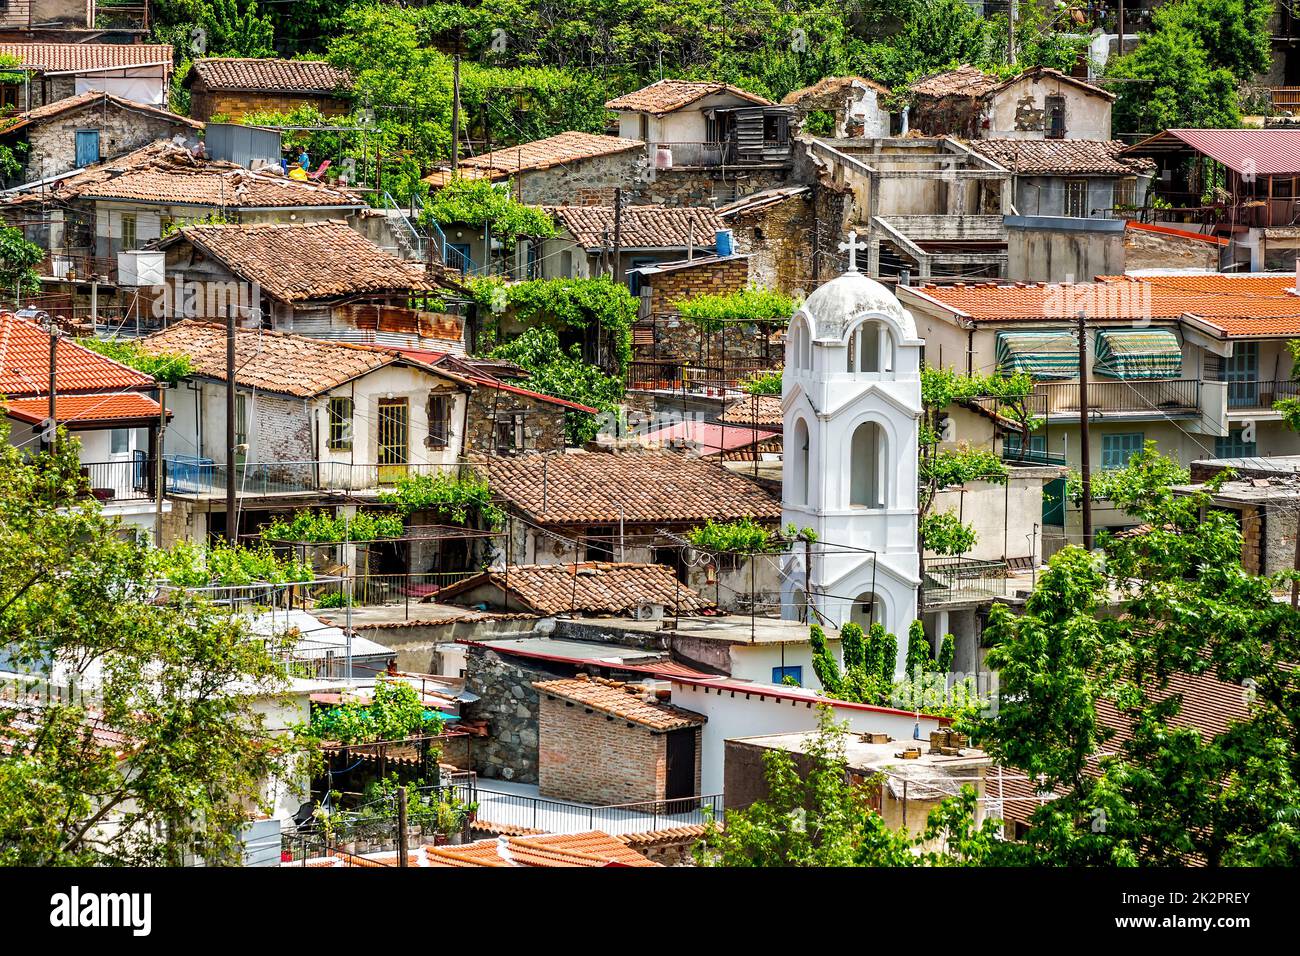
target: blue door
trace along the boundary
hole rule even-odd
[[[84,167],[99,161],[99,130],[77,130],[75,142],[76,164],[78,168]]]

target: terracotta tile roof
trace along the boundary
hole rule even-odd
[[[490,176],[494,179],[507,178],[523,171],[533,171],[637,149],[644,150],[645,144],[639,140],[573,131],[568,131],[536,141],[499,149],[460,161],[458,168],[462,175]],[[444,185],[451,177],[450,171],[442,170],[428,176],[425,181],[437,186]]]
[[[51,72],[72,72],[147,65],[165,64],[170,68],[175,57],[172,45],[158,44],[29,43],[0,43],[0,54],[15,57],[21,65],[30,69]]]
[[[49,335],[36,323],[16,317],[10,312],[0,312],[0,394],[13,398],[48,394],[49,364]],[[115,390],[143,390],[156,385],[153,378],[81,346],[65,336],[57,343],[56,388],[60,394]]]
[[[695,824],[658,830],[619,834],[616,838],[631,848],[641,850],[702,840],[710,828],[708,824]]]
[[[730,404],[719,417],[720,421],[736,424],[782,427],[784,419],[780,395],[765,395],[740,399]]]
[[[706,207],[669,207],[654,205],[624,207],[621,219],[621,247],[626,250],[649,249],[687,249],[693,241],[697,248],[711,247],[719,230],[727,226],[713,209]],[[545,208],[550,215],[573,235],[578,244],[587,249],[600,248],[612,240],[614,233],[614,210],[612,206],[557,206]]]
[[[305,397],[314,396],[383,366],[402,360],[402,356],[395,350],[311,338],[285,333],[240,328],[236,333],[237,384],[266,391]],[[191,357],[193,374],[222,381],[226,378],[226,330],[223,324],[185,320],[141,340],[142,347],[155,354],[185,354]],[[430,369],[431,374],[442,374]]]
[[[96,199],[119,199],[147,202],[252,208],[333,207],[360,208],[366,205],[355,193],[315,183],[301,182],[270,172],[252,172],[230,162],[196,158],[186,149],[163,139],[119,157],[77,171],[60,180],[52,189],[35,197],[43,201],[65,201],[81,197]],[[18,196],[30,200],[33,196]]]
[[[158,421],[160,410],[158,402],[139,392],[101,394],[56,396],[56,418],[59,423],[146,420]],[[9,417],[35,424],[44,421],[48,414],[48,397],[33,397],[0,401],[0,405]]]
[[[937,97],[955,95],[981,97],[1000,85],[1001,81],[995,76],[990,75],[973,66],[965,65],[955,70],[943,71],[928,76],[911,85],[910,90],[912,94]]]
[[[806,98],[819,98],[827,95],[849,91],[855,83],[861,84],[884,96],[890,93],[889,88],[875,81],[860,76],[852,75],[850,76],[826,77],[814,84],[791,92],[781,99],[781,105],[796,105]]]
[[[1194,293],[1223,293],[1274,296],[1285,296],[1296,287],[1296,276],[1294,272],[1275,272],[1271,273],[1183,273],[1130,276],[1103,275],[1095,277],[1098,282],[1139,282],[1157,289],[1181,290]]]
[[[532,686],[544,695],[581,705],[592,710],[658,731],[668,731],[701,725],[708,719],[704,716],[645,696],[643,687],[583,674],[575,678],[533,682]]]
[[[727,93],[757,105],[769,106],[774,104],[769,100],[726,83],[693,81],[672,79],[662,79],[640,89],[605,102],[606,110],[647,112],[661,115],[684,107],[715,93]]]
[[[1262,337],[1300,334],[1300,297],[1278,290],[1284,281],[1294,287],[1294,280],[1277,277],[1225,279],[1194,279],[1168,276],[1126,277],[1097,283],[1055,284],[1017,283],[1012,285],[989,283],[909,287],[901,290],[901,295],[937,304],[974,323],[1024,321],[1069,322],[1082,309],[1090,319],[1120,321],[1169,320],[1197,320],[1229,337]]]
[[[672,452],[647,450],[636,452],[533,455],[509,459],[492,459],[486,463],[492,489],[538,521],[555,524],[614,523],[621,517],[627,523],[659,523],[675,525],[750,517],[760,520],[780,520],[780,501],[752,481],[700,459]]]
[[[1120,141],[1069,139],[1052,140],[983,139],[967,142],[969,148],[1014,172],[1024,173],[1127,176],[1152,173],[1156,164],[1151,159],[1120,155],[1126,144]]]
[[[187,85],[196,80],[202,80],[210,89],[272,93],[306,93],[331,94],[351,88],[351,78],[347,72],[320,60],[296,60],[220,57],[194,59],[191,73],[185,80]]]
[[[9,118],[11,122],[3,127],[0,132],[7,134],[35,123],[88,107],[110,105],[163,119],[195,129],[203,129],[204,123],[179,115],[157,106],[133,101],[104,91],[92,90],[74,96],[63,98]]]
[[[592,614],[619,614],[633,612],[643,603],[658,604],[689,614],[699,613],[706,605],[695,591],[679,582],[672,568],[662,564],[586,562],[577,565],[569,564],[510,566],[507,572],[491,570],[444,587],[437,593],[440,602],[487,584],[509,592],[512,601],[545,615],[574,611]]]
[[[486,840],[460,846],[427,846],[423,848],[426,866],[459,867],[496,867],[519,866],[548,868],[622,866],[651,867],[658,866],[617,839],[599,831],[586,833],[537,836],[506,837],[504,847],[496,840]]]
[[[423,269],[379,248],[342,220],[329,220],[311,223],[241,224],[191,226],[181,230],[161,243],[164,248],[186,240],[213,257],[238,276],[260,286],[261,291],[284,303],[336,298],[363,293],[428,291],[434,287],[425,280]]]
[[[716,455],[750,447],[776,437],[778,433],[754,427],[750,425],[740,426],[717,422],[706,422],[694,419],[677,422],[638,436],[640,443],[649,447],[677,447],[679,443],[686,443],[688,450],[693,454],[704,456]]]

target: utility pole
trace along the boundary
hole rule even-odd
[[[613,252],[612,262],[613,272],[612,277],[616,283],[619,279],[621,268],[621,249],[623,192],[621,187],[616,187],[614,191],[614,219]]]
[[[226,370],[227,381],[226,400],[226,436],[227,458],[226,505],[227,541],[233,546],[237,543],[237,485],[236,481],[237,461],[236,424],[237,402],[236,373],[236,322],[234,309],[227,309],[227,341]]]
[[[1125,29],[1125,11],[1124,0],[1118,0],[1118,42],[1116,54],[1121,57],[1124,53]]]
[[[405,786],[399,786],[397,790],[397,838],[398,866],[404,868],[409,866],[408,854],[407,850],[408,844],[407,807],[407,790]]]
[[[57,417],[56,413],[57,395],[57,348],[59,333],[52,316],[48,316],[49,345],[48,415],[49,426],[47,446],[50,451],[55,451],[57,447]]]
[[[1084,310],[1080,310],[1077,316],[1077,327],[1079,354],[1079,405],[1081,440],[1080,456],[1081,466],[1083,543],[1086,549],[1091,550],[1093,542],[1089,424],[1088,393],[1087,344]]]
[[[167,421],[165,396],[168,383],[158,382],[159,394],[158,400],[160,407],[159,424],[154,446],[155,462],[155,546],[161,549],[163,545],[163,528],[162,524],[163,506],[163,499],[165,488],[165,462],[163,456],[165,432]]]
[[[452,175],[455,179],[459,158],[460,110],[460,55],[458,51],[453,58],[453,92],[452,115],[452,136],[451,163]],[[456,49],[459,51],[459,41]]]
[[[1015,22],[1018,10],[1018,5],[1017,0],[1009,0],[1008,9],[1008,64],[1015,65],[1017,61],[1015,38]]]

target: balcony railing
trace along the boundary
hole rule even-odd
[[[764,141],[761,151],[742,153],[735,142],[664,142],[648,144],[650,162],[657,169],[688,168],[709,168],[738,165],[756,165],[785,162],[792,156],[791,142]]]
[[[984,601],[1007,596],[1008,568],[1004,561],[985,561],[963,558],[937,558],[924,561],[922,593],[924,606]]]
[[[1272,411],[1275,402],[1300,397],[1300,383],[1289,380],[1263,381],[1229,382],[1225,383],[1227,390],[1227,404],[1230,411]]]
[[[1200,380],[1179,380],[1090,381],[1088,387],[1088,408],[1093,413],[1115,413],[1186,414],[1199,412]],[[1076,382],[1036,383],[1033,396],[1034,413],[1038,415],[1057,415],[1078,414],[1080,407],[1080,385]]]
[[[542,830],[552,833],[578,833],[599,830],[613,835],[669,829],[700,824],[713,820],[721,821],[723,817],[722,795],[711,795],[611,806],[588,806],[523,794],[495,791],[480,785],[475,793],[478,804],[477,818],[487,823]]]
[[[141,452],[131,459],[107,462],[82,463],[81,471],[90,495],[105,503],[127,501],[152,500],[155,478],[148,457]]]
[[[734,391],[757,374],[775,371],[780,367],[778,362],[761,358],[728,360],[713,364],[694,363],[669,360],[635,360],[628,363],[626,374],[626,387],[630,389],[695,392],[701,394],[716,392],[720,396],[729,390]]]
[[[311,460],[273,462],[245,462],[236,465],[235,480],[238,493],[246,496],[302,493],[335,489],[357,491],[392,485],[403,476],[422,474],[441,474],[464,466],[437,463],[372,464]],[[223,495],[227,486],[228,466],[210,459],[184,455],[167,455],[166,460],[168,494],[202,497]]]

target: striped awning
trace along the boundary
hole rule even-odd
[[[1079,354],[1077,340],[1071,331],[998,332],[996,351],[999,370],[1004,374],[1027,372],[1037,379],[1070,379],[1078,376]]]
[[[1182,353],[1178,337],[1169,329],[1143,329],[1139,330],[1113,330],[1099,331],[1096,338],[1094,370],[1097,375],[1121,379],[1155,379],[1178,378],[1182,371]]]

